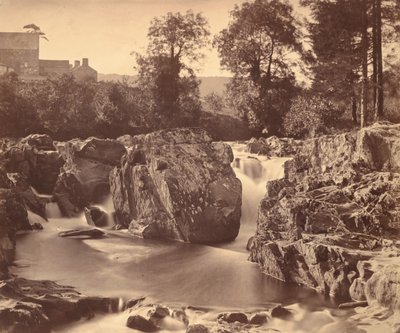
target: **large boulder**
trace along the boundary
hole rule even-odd
[[[71,216],[82,210],[86,206],[101,199],[105,195],[109,193],[109,173],[119,163],[121,158],[126,152],[124,145],[115,140],[105,140],[92,137],[82,141],[75,139],[65,143],[60,150],[65,162],[54,189],[54,196],[63,214],[67,216]]]
[[[305,285],[335,296],[363,300],[367,297],[364,290],[370,275],[366,276],[357,262],[375,257],[382,248],[384,238],[399,239],[400,233],[400,170],[398,165],[400,141],[400,125],[385,124],[374,125],[356,132],[325,136],[305,141],[293,159],[285,163],[285,178],[268,182],[266,194],[259,207],[256,234],[252,242],[250,260],[259,263],[265,273],[284,281]]]
[[[115,167],[110,176],[111,190],[118,221],[128,226],[131,232],[142,237],[155,238],[164,238],[196,243],[213,243],[231,240],[237,236],[240,224],[241,208],[241,183],[236,177],[230,165],[233,159],[231,148],[225,143],[212,141],[211,137],[202,129],[177,129],[175,130],[164,130],[124,140],[125,144],[130,145],[127,155],[123,158],[121,166]]]
[[[6,165],[7,172],[20,174],[26,178],[27,182],[40,192],[48,194],[52,192],[58,176],[61,167],[63,163],[62,159],[55,147],[52,140],[48,135],[40,134],[32,134],[27,137],[22,139],[17,143],[9,147],[4,153],[5,167]]]

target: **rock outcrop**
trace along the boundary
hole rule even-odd
[[[271,157],[285,157],[294,156],[300,149],[302,144],[302,140],[296,140],[292,138],[279,138],[275,136],[272,136],[267,138],[261,138],[257,139],[253,138],[247,142],[246,147],[246,151],[250,153],[270,156]]]
[[[285,179],[268,182],[267,194],[260,204],[257,225],[257,232],[251,244],[251,260],[259,263],[265,273],[284,281],[296,283],[314,288],[331,295],[343,298],[350,298],[349,288],[354,298],[364,299],[363,290],[367,280],[358,263],[375,257],[384,245],[383,239],[396,240],[400,235],[400,125],[384,124],[376,124],[357,132],[323,137],[305,141],[301,149],[292,160],[285,162]],[[384,279],[376,277],[376,288],[383,283]]]
[[[211,137],[202,129],[178,129],[174,130],[164,130],[140,136],[122,138],[129,152],[123,157],[121,165],[115,168],[110,175],[111,191],[118,221],[128,227],[133,234],[149,238],[163,238],[196,243],[213,243],[231,240],[237,236],[240,224],[241,206],[241,183],[236,177],[230,165],[233,159],[231,148],[225,143],[212,141]]]
[[[22,332],[31,333],[40,333],[51,332],[51,328],[55,326],[72,322],[84,318],[91,319],[95,313],[103,313],[116,312],[118,309],[118,299],[109,298],[91,297],[82,295],[69,286],[63,286],[51,281],[36,281],[19,278],[13,278],[0,282],[0,332],[18,333]]]
[[[19,195],[12,190],[2,188],[0,191],[0,279],[4,278],[8,276],[8,267],[14,259],[15,249],[15,236],[17,231],[22,230],[30,230],[31,228],[28,219],[28,215],[22,200]]]
[[[120,163],[120,159],[126,152],[124,146],[119,142],[115,140],[105,140],[92,137],[82,141],[77,139],[72,140],[59,147],[61,154],[65,160],[62,170],[58,177],[53,193],[62,213],[66,216],[72,216],[81,211],[86,206],[101,199],[105,195],[109,193],[109,174],[112,169]]]
[[[5,151],[3,157],[5,161],[5,166],[8,173],[18,173],[24,178],[26,182],[33,186],[39,192],[50,194],[53,190],[55,184],[61,167],[63,165],[63,161],[55,147],[52,140],[48,135],[42,134],[32,134],[22,139],[18,142],[8,147]]]

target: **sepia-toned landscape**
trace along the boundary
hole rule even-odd
[[[209,333],[264,332],[287,333],[400,333],[400,0],[68,0],[0,0],[0,333],[101,333],[156,332]]]

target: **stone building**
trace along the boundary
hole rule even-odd
[[[19,76],[39,76],[39,34],[33,33],[28,33],[0,32],[0,62],[6,66],[13,69]]]
[[[39,59],[39,45],[40,35],[36,33],[18,32],[0,32],[0,74],[11,71],[14,71],[22,80],[39,80],[58,75],[68,74],[72,74],[78,81],[91,80],[97,81],[97,71],[90,67],[88,62],[88,58],[83,58],[81,66],[79,61],[75,63],[73,69],[68,60],[45,60]]]
[[[74,76],[77,81],[83,81],[92,80],[97,81],[97,71],[90,67],[89,64],[88,58],[83,58],[82,61],[82,65],[80,65],[80,61],[78,60],[75,61],[75,64],[71,71],[73,76]]]
[[[55,75],[59,75],[66,74],[70,73],[70,65],[68,60],[44,60],[40,59],[39,62],[39,75],[49,77]]]

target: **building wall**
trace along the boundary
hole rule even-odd
[[[14,69],[15,72],[19,75],[39,75],[39,35],[32,33],[12,33],[0,32],[0,62]]]
[[[72,74],[78,82],[79,81],[83,81],[92,80],[97,81],[97,71],[90,67],[89,64],[88,58],[83,58],[82,61],[82,65],[78,66],[79,62],[75,62],[75,66],[72,70]]]
[[[67,60],[39,60],[39,73],[41,76],[45,76],[47,77],[57,75],[69,74],[70,72],[70,68],[69,61]]]

